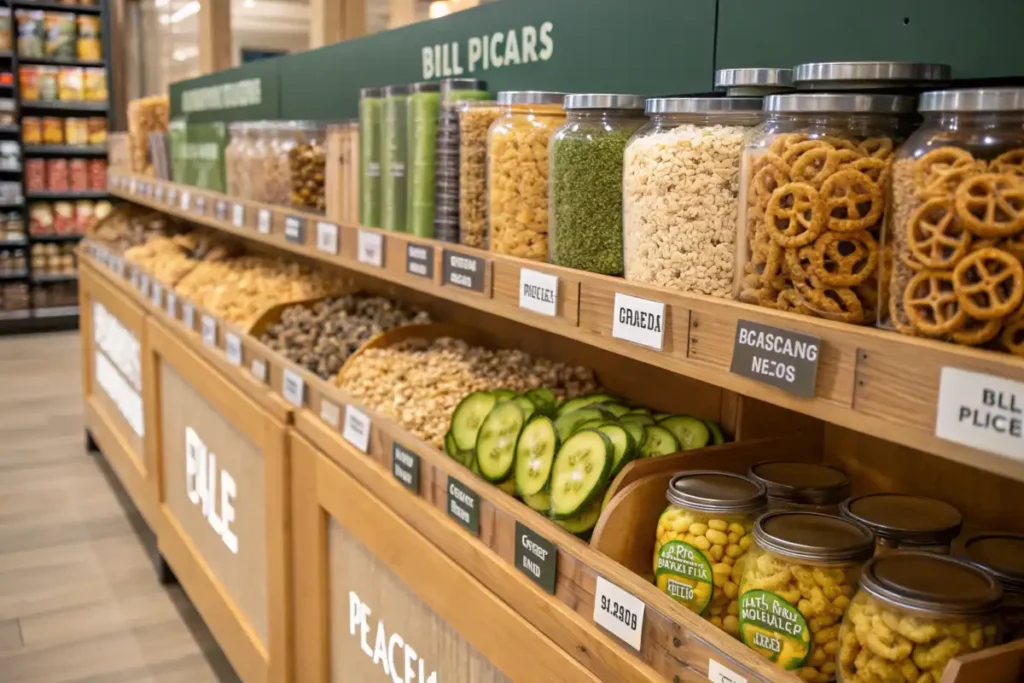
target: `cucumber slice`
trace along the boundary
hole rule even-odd
[[[548,490],[544,490],[534,495],[526,496],[522,496],[522,500],[527,506],[536,511],[547,515],[550,509],[550,496]]]
[[[623,426],[616,424],[605,424],[597,429],[610,438],[613,445],[613,461],[610,476],[614,476],[627,463],[636,457],[636,447],[635,442],[631,435]]]
[[[644,414],[631,413],[622,416],[619,419],[623,424],[628,423],[632,423],[640,425],[655,424],[655,420],[650,415]]]
[[[444,441],[444,449],[445,453],[454,459],[461,460],[459,451],[455,443],[454,436],[450,430],[445,434]]]
[[[653,419],[654,417],[655,422],[659,422],[664,419],[673,416],[673,414],[667,413],[656,413],[652,414]]]
[[[643,407],[633,407],[627,415],[645,415],[650,416],[652,412],[648,409]]]
[[[573,432],[580,431],[584,429],[594,429],[606,424],[610,424],[609,420],[602,418],[586,421],[574,429]]]
[[[526,392],[525,396],[531,400],[537,407],[538,412],[549,415],[554,414],[557,408],[557,398],[551,390],[546,388],[538,388]]]
[[[596,403],[615,402],[617,398],[610,395],[601,393],[596,393],[565,400],[557,409],[557,415],[560,416],[580,409]]]
[[[480,428],[476,444],[476,453],[478,466],[483,477],[493,483],[498,483],[506,480],[511,472],[515,457],[516,442],[525,421],[522,409],[513,400],[500,403],[493,408],[484,420]]]
[[[703,420],[711,435],[711,440],[713,445],[723,445],[726,441],[725,437],[720,427],[716,422],[709,420]]]
[[[558,450],[559,439],[553,423],[549,417],[538,415],[529,420],[522,429],[515,447],[515,466],[514,477],[519,494],[525,498],[539,495],[545,488],[549,480],[553,461]]]
[[[474,449],[481,424],[499,400],[491,392],[473,392],[462,399],[453,412],[450,430],[454,437],[455,444],[462,451]]]
[[[671,431],[678,441],[682,450],[686,451],[699,449],[707,445],[711,437],[708,427],[699,419],[688,416],[675,415],[660,421],[658,425]]]
[[[551,500],[551,516],[556,519],[569,518],[581,511],[588,502],[599,495],[606,485],[613,458],[614,448],[610,438],[598,430],[585,430],[572,435],[559,449],[552,466],[550,490]]]
[[[558,432],[560,440],[564,442],[572,434],[584,423],[596,420],[604,422],[611,418],[608,414],[595,407],[586,407],[572,412],[559,415],[555,421],[555,426]]]
[[[645,435],[645,441],[641,450],[642,457],[654,457],[671,454],[680,451],[679,443],[673,434],[667,429],[657,425],[647,425],[644,427]]]
[[[645,424],[634,421],[626,421],[624,418],[621,425],[630,435],[633,439],[636,451],[635,457],[639,457],[640,451],[646,439],[646,435],[644,429]]]
[[[516,497],[516,488],[514,479],[510,478],[509,479],[496,485],[498,489],[511,496]]]
[[[524,416],[524,419],[528,420],[534,413],[537,409],[536,404],[526,396],[517,396],[510,401],[519,406],[523,412]]]
[[[517,392],[512,391],[508,389],[498,389],[487,392],[494,396],[500,401],[505,401],[510,400],[518,396]]]
[[[575,535],[582,535],[592,530],[596,525],[599,520],[603,506],[600,499],[595,499],[577,514],[569,518],[554,521],[567,531]]]
[[[615,403],[602,403],[600,404],[596,404],[596,407],[617,417],[624,415],[630,412],[631,409],[627,406]]]

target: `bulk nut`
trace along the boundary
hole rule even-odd
[[[290,201],[295,208],[323,211],[325,207],[324,183],[325,179],[325,150],[319,143],[299,143],[289,151],[289,163],[291,184]]]

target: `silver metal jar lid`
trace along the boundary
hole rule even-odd
[[[541,105],[551,104],[564,105],[565,93],[548,91],[502,91],[497,94],[497,102],[501,105],[517,105],[521,104],[526,105],[534,104]]]
[[[798,89],[841,90],[874,89],[896,87],[910,88],[919,87],[931,87],[951,80],[951,66],[943,64],[881,61],[867,61],[863,62],[823,62],[800,64],[793,69],[793,80]]]
[[[761,98],[753,97],[672,97],[670,98],[651,98],[646,101],[646,113],[650,114],[671,113],[713,113],[746,112],[760,111],[763,107]]]
[[[818,463],[794,461],[768,461],[751,466],[748,473],[749,478],[765,484],[769,498],[800,504],[813,505],[837,505],[849,496],[851,484],[845,473],[838,468]]]
[[[410,86],[402,84],[403,85],[391,85],[383,87],[383,95],[386,97],[404,95],[410,94]]]
[[[419,83],[414,83],[409,86],[410,93],[439,93],[442,85],[438,82],[417,82]]]
[[[909,551],[876,556],[864,566],[860,580],[860,588],[870,595],[899,609],[934,616],[962,617],[984,615],[996,609],[1002,597],[1003,590],[994,577],[969,563],[951,557],[922,552]]]
[[[755,512],[764,508],[766,503],[764,485],[737,474],[717,471],[693,471],[675,475],[670,481],[666,496],[671,504],[699,511],[710,512],[735,513]]]
[[[911,96],[886,94],[836,94],[814,93],[773,94],[764,99],[764,109],[768,112],[801,113],[861,113],[894,114],[911,113],[915,111],[915,98]]]
[[[758,519],[754,527],[754,542],[760,547],[782,556],[803,561],[827,563],[842,563],[863,562],[870,558],[874,551],[874,537],[868,528],[856,522],[821,513],[777,511],[765,514]]]
[[[627,94],[567,94],[565,98],[565,109],[570,110],[605,109],[632,110],[643,110],[645,106],[645,100],[643,96]]]
[[[1015,592],[1024,591],[1024,534],[1019,534],[1004,532],[977,532],[966,536],[956,542],[953,549],[954,555],[984,569],[997,578],[1006,588]]]
[[[959,533],[964,519],[958,509],[946,502],[928,497],[895,493],[877,493],[851,498],[843,502],[840,509],[843,515],[868,527],[877,537],[898,542],[903,541],[919,545],[932,545],[949,544]]]
[[[374,98],[378,98],[382,96],[384,89],[380,87],[369,87],[360,89],[360,99]]]
[[[778,89],[789,89],[793,87],[793,70],[786,68],[732,68],[716,70],[714,86],[716,90],[741,87],[748,88],[760,88],[764,87]]]
[[[470,78],[446,78],[441,81],[441,92],[446,93],[456,91],[486,91],[486,82],[480,79]]]
[[[1024,110],[1024,88],[982,88],[978,89],[963,89],[922,92],[918,109],[922,112],[973,112],[1018,111]]]

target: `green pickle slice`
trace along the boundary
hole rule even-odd
[[[739,599],[739,615],[740,633],[743,643],[786,670],[795,670],[801,668],[809,658],[813,643],[813,636],[806,620],[794,605],[770,591],[755,589],[743,593]]]
[[[714,593],[713,574],[711,564],[699,549],[682,541],[672,540],[662,546],[658,551],[655,569],[656,584],[663,591],[695,613],[702,615],[711,601]]]

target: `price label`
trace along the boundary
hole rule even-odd
[[[645,604],[638,599],[602,577],[598,575],[596,583],[593,621],[639,651],[641,647]]]
[[[138,285],[140,292],[142,296],[148,298],[150,291],[150,277],[144,273],[139,276],[139,281]]]
[[[225,354],[229,363],[236,366],[241,366],[242,362],[242,345],[241,340],[238,335],[230,332],[226,332],[225,337]]]
[[[150,196],[151,192],[150,193],[151,187],[149,183],[140,183],[140,191],[143,196]]]
[[[345,420],[342,434],[344,439],[364,453],[368,452],[369,442],[371,427],[371,421],[369,417],[355,406],[347,405],[345,411]]]
[[[520,288],[519,307],[547,316],[556,316],[559,278],[553,275],[522,267],[520,275]]]
[[[654,301],[616,292],[614,300],[614,316],[612,332],[613,337],[659,350],[663,349],[665,325],[665,306],[663,302]]]
[[[141,276],[140,272],[133,269],[130,278],[130,282],[133,288],[138,289],[140,288]]]
[[[709,670],[708,679],[714,683],[749,683],[746,678],[737,674],[715,660],[709,658]]]
[[[163,202],[165,193],[164,185],[160,184],[156,184],[154,190],[154,200],[159,202]]]
[[[170,289],[168,289],[165,305],[167,314],[173,319],[176,318],[176,294]]]
[[[201,333],[204,344],[211,347],[216,347],[217,340],[216,319],[209,315],[203,315],[201,321]]]
[[[162,300],[162,294],[163,288],[155,279],[151,284],[151,301],[152,305],[158,308],[161,306]]]
[[[235,227],[240,229],[244,228],[245,222],[245,207],[241,204],[233,204],[232,215],[232,221]]]
[[[199,214],[205,214],[207,206],[207,200],[205,196],[199,195],[196,199],[194,203],[195,207],[195,212]]]
[[[129,193],[135,195],[138,191],[138,187],[136,179],[132,178],[129,184]]]
[[[552,543],[521,523],[516,521],[515,565],[518,569],[540,587],[554,596],[557,576],[557,550]]]
[[[943,367],[941,371],[935,434],[940,438],[1004,456],[1019,461],[1024,460],[1024,383],[992,375],[974,372],[952,367]]]
[[[316,246],[319,251],[331,254],[337,254],[339,247],[339,234],[337,225],[327,222],[322,221],[317,223],[316,241]]]
[[[730,372],[774,386],[802,397],[813,398],[815,394],[815,387],[821,341],[817,337],[744,320],[738,320]]]
[[[394,478],[415,494],[419,494],[420,468],[420,456],[394,441],[393,446],[392,470]]]
[[[257,216],[257,226],[258,232],[265,235],[270,234],[272,222],[272,216],[269,209],[259,209]]]
[[[182,305],[182,322],[188,329],[193,330],[195,325],[194,326],[195,311],[191,302],[187,301]]]
[[[215,218],[221,221],[225,221],[227,217],[227,202],[223,200],[217,200],[215,203]]]
[[[449,250],[444,248],[442,267],[442,286],[453,286],[463,289],[480,293],[485,293],[485,277],[486,261],[480,257],[472,256]]]
[[[181,195],[180,204],[180,209],[183,211],[188,211],[191,207],[191,196],[189,191],[182,191]]]
[[[282,386],[282,395],[288,402],[297,407],[302,407],[304,403],[304,382],[301,376],[293,370],[286,368],[283,373]]]
[[[448,516],[476,536],[479,535],[479,528],[480,500],[478,494],[454,477],[449,476],[447,482],[447,512]]]
[[[432,280],[434,275],[434,250],[433,246],[411,243],[407,243],[406,252],[406,273],[415,276],[427,278]]]
[[[114,256],[113,270],[119,277],[123,278],[125,275],[125,264],[123,260]]]
[[[251,363],[250,370],[253,377],[261,382],[266,383],[267,379],[267,365],[264,359],[255,358]]]
[[[340,412],[339,407],[335,404],[322,398],[320,406],[320,417],[322,421],[336,429],[338,429],[340,425]]]
[[[300,244],[304,243],[305,220],[295,216],[286,216],[285,221],[285,235],[286,241],[293,243]]]
[[[172,206],[177,203],[178,193],[178,189],[172,187],[167,190],[167,204]]]
[[[357,257],[359,262],[379,268],[384,266],[384,240],[382,234],[364,230],[359,230],[358,235],[358,242]]]

